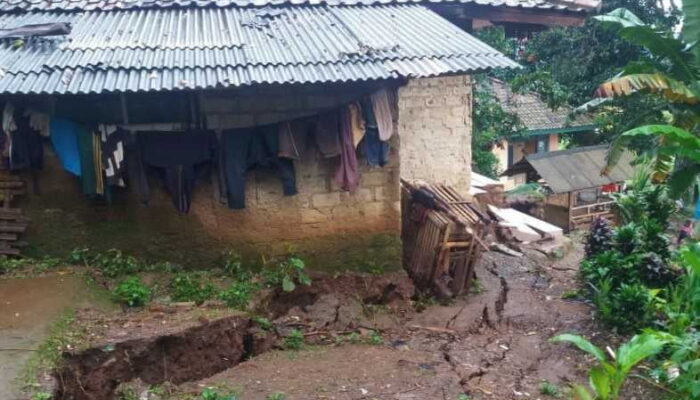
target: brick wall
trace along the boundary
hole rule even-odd
[[[372,241],[378,234],[398,238],[400,227],[399,176],[449,183],[466,192],[468,188],[470,168],[471,90],[469,76],[412,80],[398,90],[399,111],[396,125],[399,136],[394,134],[389,166],[371,169],[360,156],[361,185],[355,193],[342,192],[333,181],[338,159],[325,159],[313,151],[296,163],[298,196],[283,197],[281,183],[275,174],[265,171],[250,171],[247,176],[246,195],[247,209],[231,210],[221,204],[215,194],[213,182],[205,180],[196,185],[191,212],[186,216],[178,216],[155,181],[150,207],[135,212],[136,221],[151,221],[150,226],[168,225],[163,218],[179,219],[198,227],[192,234],[208,236],[224,246],[252,248],[267,254],[282,251],[289,244],[316,257],[320,263],[344,263],[365,246],[376,247],[362,257],[373,258],[387,246],[385,242]],[[359,84],[277,89],[263,88],[203,93],[199,95],[202,110],[209,128],[218,129],[273,123],[316,113],[320,110],[334,107],[376,90],[377,84]],[[44,195],[53,198],[64,196],[71,178],[68,173],[51,169],[43,173],[42,179],[48,181],[52,175],[58,178],[54,183],[46,182]],[[88,209],[92,206],[75,192],[64,204]],[[149,244],[149,251],[156,252],[162,242],[164,254],[174,244],[160,237],[156,244]],[[157,129],[181,129],[181,124],[160,124]],[[114,241],[107,237],[102,240],[120,248],[120,239],[115,236]],[[94,220],[94,214],[87,212],[72,215],[83,215]],[[158,210],[157,217],[150,217],[150,210]],[[187,246],[186,239],[175,246]],[[201,245],[202,241],[192,241],[193,245]]]
[[[471,78],[465,74],[460,76],[429,78],[412,80],[398,91],[399,124],[401,177],[408,179],[418,179],[449,184],[466,195],[470,184],[471,162],[471,115],[472,103]]]

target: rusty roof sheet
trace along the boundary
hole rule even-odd
[[[94,11],[77,13],[35,12],[20,14],[0,14],[0,29],[32,24],[63,22],[72,24],[72,32],[64,37],[27,39],[23,46],[17,46],[10,40],[0,41],[0,94],[76,94],[108,92],[219,88],[266,83],[316,83],[433,76],[454,73],[476,72],[501,67],[518,67],[515,62],[450,23],[435,13],[420,5],[382,5],[378,6],[303,6],[283,8],[221,8]]]
[[[554,193],[562,193],[597,187],[608,184],[621,182],[631,179],[634,173],[634,169],[631,164],[634,156],[628,152],[623,153],[619,161],[608,175],[600,175],[605,166],[608,148],[606,144],[599,146],[591,146],[529,155],[524,158],[535,170],[548,185]]]

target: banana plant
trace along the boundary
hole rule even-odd
[[[629,64],[615,77],[600,85],[596,92],[598,99],[595,104],[601,104],[600,98],[605,99],[630,95],[640,92],[649,92],[661,97],[668,103],[664,112],[667,124],[642,126],[623,133],[613,144],[608,155],[608,164],[602,173],[606,174],[618,161],[625,148],[635,139],[643,137],[652,138],[656,144],[649,152],[654,158],[654,177],[656,182],[668,182],[673,195],[677,197],[683,194],[695,183],[700,172],[700,42],[700,2],[696,0],[683,0],[683,10],[684,16],[682,32],[680,38],[668,31],[660,31],[653,26],[647,25],[631,12],[625,9],[618,9],[594,19],[617,30],[620,36],[631,43],[644,47],[648,51],[649,57]]]
[[[589,369],[589,384],[592,392],[582,385],[573,385],[572,392],[574,400],[618,400],[622,386],[633,367],[648,358],[660,352],[668,342],[668,338],[650,333],[645,333],[635,336],[614,352],[610,347],[605,348],[609,354],[596,346],[582,336],[571,334],[563,334],[550,339],[554,342],[569,342],[585,352],[593,356],[599,364]]]

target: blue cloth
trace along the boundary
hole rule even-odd
[[[694,217],[696,220],[700,219],[700,197],[699,197],[696,203],[695,211],[694,213]]]
[[[81,169],[80,156],[78,142],[79,126],[75,123],[69,120],[61,118],[53,118],[50,122],[51,141],[56,152],[62,164],[64,169],[77,176],[81,176]]]
[[[381,141],[379,137],[379,132],[377,128],[373,128],[367,127],[365,135],[363,139],[363,151],[369,165],[373,167],[383,167],[389,162],[389,152],[390,148],[388,142]]]

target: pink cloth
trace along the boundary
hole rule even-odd
[[[340,132],[339,136],[340,142],[340,162],[335,177],[337,184],[344,190],[354,192],[359,185],[360,178],[358,168],[358,163],[355,146],[354,147],[352,128],[351,115],[349,108],[345,107],[340,112]]]

